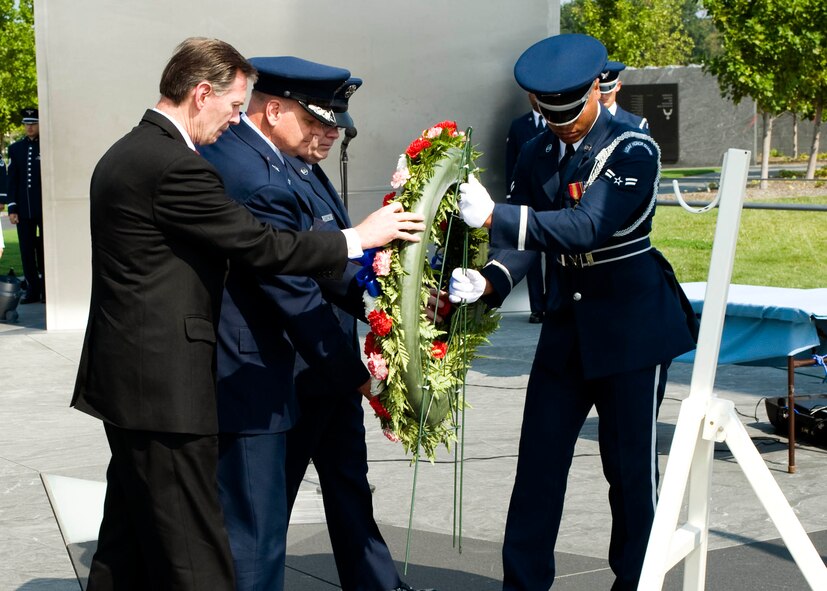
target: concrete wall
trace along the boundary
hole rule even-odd
[[[649,84],[678,84],[679,148],[679,160],[674,166],[699,166],[720,165],[724,153],[730,148],[747,149],[755,154],[756,136],[756,123],[760,129],[760,118],[756,118],[754,103],[748,100],[736,105],[721,97],[716,79],[697,66],[633,69],[629,68],[620,74],[624,85]]]
[[[90,281],[90,251],[88,217],[88,184],[94,165],[108,147],[137,123],[144,110],[156,104],[159,74],[175,46],[186,37],[196,35],[222,38],[248,56],[289,54],[348,68],[366,81],[350,103],[359,133],[350,146],[349,182],[351,211],[357,221],[380,203],[399,153],[427,126],[445,118],[456,119],[461,127],[474,126],[474,140],[485,154],[479,163],[488,169],[483,178],[494,194],[504,193],[503,164],[504,139],[510,119],[526,109],[525,96],[512,79],[513,64],[522,51],[532,43],[559,30],[559,0],[525,0],[517,11],[492,0],[454,0],[450,2],[406,3],[375,0],[259,1],[178,0],[74,0],[70,2],[35,0],[35,12],[44,187],[44,227],[47,273],[47,325],[49,329],[81,328],[86,324]],[[338,178],[336,162],[328,162],[326,169],[333,180]]]
[[[721,96],[717,80],[697,66],[676,66],[659,68],[627,69],[622,72],[621,79],[624,85],[657,84],[678,84],[679,134],[680,152],[678,166],[690,167],[720,165],[723,154],[730,148],[749,149],[753,154],[753,162],[759,162],[763,128],[761,114],[756,112],[755,102],[750,99],[744,99],[737,105]],[[783,114],[774,122],[773,129],[772,148],[787,156],[793,156],[792,114]],[[811,121],[799,122],[799,152],[808,152],[812,141],[813,125]]]

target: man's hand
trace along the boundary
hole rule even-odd
[[[424,218],[421,214],[404,211],[401,203],[393,202],[373,212],[360,224],[354,228],[359,236],[363,250],[382,246],[396,239],[406,240],[412,242],[419,242],[421,238],[413,233],[425,232],[425,226],[422,222]]]
[[[18,214],[13,214],[11,213],[8,215],[10,223],[14,225],[18,224],[19,219]]]
[[[460,184],[459,189],[461,196],[458,204],[462,218],[469,226],[477,228],[485,226],[490,228],[494,203],[486,189],[477,179],[472,173],[468,178],[468,182]]]
[[[478,300],[485,293],[489,283],[477,270],[457,268],[453,270],[449,286],[449,300],[454,303],[472,303]]]
[[[439,323],[443,322],[451,312],[452,307],[446,292],[439,292],[438,297],[435,289],[432,289],[428,299],[426,311],[426,317],[430,320]]]

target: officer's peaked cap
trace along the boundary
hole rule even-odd
[[[279,56],[275,57],[254,57],[249,60],[258,71],[258,78],[254,86],[254,90],[275,96],[297,100],[308,112],[327,125],[336,125],[336,121],[331,109],[336,93],[350,77],[350,73],[347,69],[325,65],[292,56]]]
[[[604,70],[607,62],[607,51],[603,44],[592,36],[581,34],[560,34],[540,41],[525,50],[515,64],[514,73],[517,83],[525,90],[534,94],[549,96],[567,94],[576,90],[585,89],[597,79]]]
[[[23,124],[34,124],[39,122],[39,116],[38,109],[33,107],[25,108],[20,111],[21,120]]]
[[[346,82],[335,94],[331,109],[335,112],[336,123],[339,128],[350,128],[354,127],[354,121],[347,111],[349,99],[362,84],[362,79],[354,77],[350,77]]]
[[[609,60],[606,65],[604,70],[600,75],[600,89],[602,93],[607,93],[613,91],[617,84],[619,73],[625,69],[626,65],[621,62]]]

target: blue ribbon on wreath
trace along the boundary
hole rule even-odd
[[[383,292],[373,269],[373,262],[378,248],[371,248],[364,251],[361,257],[352,261],[359,264],[363,267],[357,272],[355,277],[358,285],[366,290],[371,297],[378,297]]]
[[[827,382],[827,364],[824,359],[827,359],[827,355],[821,356],[816,354],[812,356],[812,357],[816,364],[821,366],[825,371],[825,376],[822,382]]]

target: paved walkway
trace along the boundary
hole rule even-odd
[[[79,587],[40,480],[40,472],[103,481],[109,453],[100,423],[68,407],[83,335],[80,331],[44,332],[44,305],[21,306],[19,324],[0,324],[0,359],[3,365],[0,420],[0,591],[77,591]],[[451,454],[441,453],[436,464],[422,463],[419,467],[407,579],[413,585],[449,591],[498,590],[501,575],[500,548],[507,505],[515,469],[518,436],[525,387],[539,327],[527,323],[525,314],[508,314],[468,377],[470,409],[466,415],[461,555],[452,545],[454,468]],[[719,445],[715,454],[711,515],[708,590],[807,589],[806,584],[725,445]],[[717,395],[734,401],[750,435],[823,557],[827,555],[827,450],[801,443],[797,453],[799,471],[794,476],[786,473],[786,439],[775,434],[765,415],[762,398],[784,395],[787,375],[781,368],[720,367],[716,387]],[[589,418],[578,443],[558,546],[559,577],[553,589],[585,591],[608,589],[613,578],[606,562],[610,521],[596,438],[597,417]],[[368,418],[367,424],[371,482],[376,487],[374,502],[377,518],[401,569],[405,558],[413,469],[399,447],[383,438],[374,419]],[[314,476],[310,472],[301,493],[302,522],[291,525],[287,577],[289,591],[330,591],[339,588],[320,511]],[[659,422],[661,470],[665,466],[680,402],[688,394],[691,367],[677,363],[672,370]],[[800,371],[796,384],[798,394],[827,394],[818,368]],[[681,589],[679,570],[669,574],[665,589]]]

